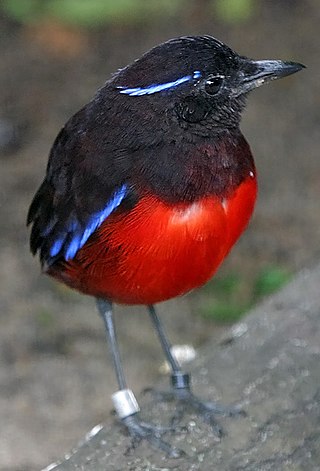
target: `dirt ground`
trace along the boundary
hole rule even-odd
[[[319,39],[320,9],[317,0],[268,1],[259,7],[259,13],[246,23],[224,24],[202,14],[182,15],[165,24],[155,24],[136,27],[109,27],[99,32],[84,33],[68,31],[52,23],[22,28],[0,17],[1,58],[0,65],[1,106],[0,111],[0,277],[0,471],[37,470],[63,455],[93,426],[103,421],[111,410],[110,394],[116,387],[112,370],[108,361],[102,326],[91,299],[70,291],[41,275],[38,263],[29,253],[25,221],[28,205],[44,174],[49,149],[55,136],[68,117],[82,106],[113,72],[159,42],[178,35],[205,33],[218,37],[241,53],[256,58],[276,58],[300,61],[309,66],[305,71],[261,89],[251,96],[242,127],[255,155],[260,178],[260,196],[252,223],[222,269],[226,273],[232,270],[251,276],[267,263],[284,266],[294,272],[315,262],[320,257],[320,165],[319,156],[320,140]],[[118,324],[128,381],[137,393],[158,378],[161,356],[144,310],[118,307]],[[158,306],[174,343],[192,343],[196,348],[215,334],[218,338],[220,328],[198,316],[197,306],[202,294],[193,294]]]

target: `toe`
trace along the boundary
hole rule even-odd
[[[183,451],[171,445],[162,439],[161,436],[168,431],[172,431],[172,427],[164,427],[151,424],[141,421],[137,415],[133,415],[121,420],[126,427],[132,439],[131,447],[126,451],[128,452],[132,449],[136,448],[142,440],[147,440],[154,448],[159,449],[165,453],[168,457],[173,458],[177,458],[183,456]]]

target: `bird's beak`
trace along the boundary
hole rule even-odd
[[[242,66],[239,71],[238,82],[234,88],[232,95],[237,96],[248,92],[268,82],[290,75],[299,71],[305,67],[303,64],[294,62],[286,62],[278,60],[264,60],[256,61],[245,59]]]

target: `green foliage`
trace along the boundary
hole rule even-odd
[[[202,308],[202,315],[207,319],[213,320],[219,323],[230,323],[238,321],[247,310],[247,306],[241,305],[237,305],[233,302],[223,301],[219,301],[217,302],[213,302]]]
[[[256,4],[256,0],[215,0],[213,4],[214,11],[219,18],[225,22],[230,23],[234,23],[238,22],[245,21],[251,18],[255,11]]]
[[[110,21],[115,22],[119,21],[130,22],[137,22],[153,16],[166,15],[170,15],[175,12],[181,2],[180,0],[173,2],[170,0],[163,0],[159,1],[153,0],[146,2],[143,0],[118,0],[114,1],[96,0],[65,0],[55,0],[50,2],[50,7],[48,12],[54,16],[67,23],[72,23],[84,26],[97,25],[105,23]]]
[[[149,22],[155,19],[164,19],[176,15],[180,15],[192,7],[193,1],[189,0],[2,0],[0,8],[6,15],[21,23],[41,22],[44,18],[53,18],[58,21],[77,26],[89,28],[98,27],[104,24],[121,22],[128,23]],[[248,20],[255,11],[257,0],[211,0],[206,10],[220,20],[224,22],[233,23]]]
[[[278,267],[271,266],[263,269],[258,275],[255,281],[253,289],[253,294],[255,298],[259,298],[262,296],[268,295],[276,291],[282,287],[286,283],[290,280],[291,276],[288,271]]]
[[[6,14],[10,17],[20,22],[24,22],[35,21],[42,16],[42,8],[40,0],[2,0],[1,8],[4,12]]]
[[[216,295],[223,297],[233,297],[239,289],[241,283],[241,279],[239,275],[234,273],[223,277],[217,278],[215,279],[214,284],[214,291]]]
[[[7,0],[3,0],[1,7],[4,13],[18,21],[24,23],[35,22],[40,20],[45,17],[53,18],[64,23],[85,27],[97,27],[109,22],[139,22],[152,19],[154,17],[167,17],[176,14],[183,5],[185,0],[107,0]]]
[[[245,279],[237,274],[232,274],[225,276],[216,278],[205,287],[206,296],[201,309],[201,314],[208,319],[223,323],[234,322],[238,320],[258,301],[264,296],[269,295],[279,289],[290,280],[291,274],[286,270],[280,267],[274,266],[262,268],[253,279]]]
[[[243,289],[241,277],[237,274],[233,273],[225,276],[218,276],[205,287],[206,297],[206,301],[203,305],[201,311],[202,315],[207,319],[211,319],[217,322],[234,322],[240,318],[247,308],[246,302],[239,302],[239,298],[241,298],[241,292]]]

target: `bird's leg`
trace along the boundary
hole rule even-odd
[[[177,457],[181,456],[182,452],[161,439],[161,435],[171,428],[157,426],[153,424],[149,424],[142,421],[139,416],[140,407],[131,389],[128,388],[126,382],[122,366],[114,322],[112,304],[104,299],[98,298],[96,299],[98,310],[103,319],[111,355],[119,387],[119,390],[112,395],[113,403],[118,416],[129,432],[132,438],[132,447],[134,447],[144,438],[156,448],[160,449],[166,453],[169,457]]]
[[[179,364],[172,354],[171,345],[168,339],[163,326],[159,318],[153,305],[148,306],[150,316],[157,333],[167,360],[171,369],[171,378],[172,392],[154,393],[160,400],[168,400],[177,399],[178,405],[173,420],[174,423],[181,419],[185,411],[190,408],[196,411],[202,417],[204,421],[210,424],[216,434],[220,436],[223,434],[222,429],[215,419],[215,415],[223,415],[228,416],[243,415],[243,413],[238,407],[228,407],[212,402],[204,401],[196,397],[191,390],[191,377],[189,373],[183,372]]]

